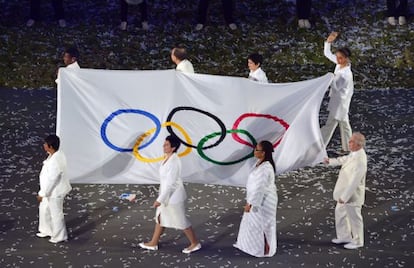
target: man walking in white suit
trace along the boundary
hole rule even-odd
[[[367,157],[364,149],[365,143],[365,137],[361,133],[357,132],[351,136],[349,143],[349,147],[351,154],[333,159],[327,158],[323,162],[331,166],[342,165],[333,193],[333,197],[337,204],[335,210],[335,224],[337,237],[331,241],[336,244],[341,244],[345,243],[344,247],[347,249],[356,249],[363,246],[364,242],[363,221],[361,209],[365,199],[365,183],[367,168]]]
[[[72,189],[69,181],[66,176],[66,158],[62,151],[59,150],[60,140],[58,136],[54,135],[50,135],[45,138],[43,146],[44,150],[48,153],[48,157],[44,162],[39,176],[40,180],[40,191],[38,192],[37,199],[39,202],[39,231],[36,235],[41,238],[50,236],[49,242],[54,243],[58,243],[67,240],[68,238],[63,211],[63,202],[64,198]]]

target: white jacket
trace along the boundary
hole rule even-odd
[[[47,158],[44,162],[39,176],[40,182],[40,190],[37,195],[44,197],[64,198],[64,196],[70,192],[72,188],[66,176],[66,159],[64,154],[62,151],[58,150]]]
[[[165,205],[171,204],[175,204],[184,202],[187,198],[186,192],[182,181],[180,177],[181,171],[181,162],[179,158],[176,153],[173,153],[167,161],[161,165],[159,170],[160,174],[160,187],[158,196],[157,201]]]
[[[77,62],[76,60],[75,62],[66,66],[66,68],[71,69],[80,69],[80,67],[78,63]],[[59,82],[59,74],[57,78],[55,81],[58,85]]]
[[[195,73],[194,70],[192,63],[189,60],[185,59],[178,64],[177,63],[176,70],[179,71],[180,71],[184,73]]]
[[[351,153],[349,155],[329,160],[329,165],[332,166],[338,165],[342,165],[334,190],[333,195],[334,200],[339,201],[339,199],[349,204],[360,205],[364,204],[365,198],[365,184],[367,168],[367,157],[365,152],[363,148],[359,150]]]
[[[349,107],[352,97],[354,91],[354,87],[353,76],[350,65],[340,69],[340,66],[337,62],[336,57],[331,51],[331,44],[325,41],[324,46],[324,54],[328,59],[337,64],[334,72],[335,76],[330,86],[329,100],[328,109],[333,117],[337,120],[343,121],[348,120]]]
[[[260,67],[254,71],[250,71],[248,79],[249,78],[251,80],[263,83],[268,83],[268,79],[265,72]]]
[[[276,196],[275,174],[272,166],[268,160],[257,167],[255,166],[249,175],[246,186],[246,201],[254,207],[260,207],[264,205],[262,200],[265,200],[268,195]],[[274,200],[278,199],[276,197],[272,199]]]

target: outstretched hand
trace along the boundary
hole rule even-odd
[[[332,43],[337,37],[339,34],[338,32],[331,32],[327,39],[328,44],[329,43]]]
[[[160,206],[162,204],[160,202],[156,201],[153,203],[153,207],[156,208]]]
[[[243,208],[244,210],[244,212],[250,212],[251,206],[251,205],[247,203]]]

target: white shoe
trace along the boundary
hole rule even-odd
[[[193,252],[197,251],[201,249],[201,245],[199,242],[196,246],[191,249],[190,248],[186,248],[182,250],[182,253],[189,254]]]
[[[31,19],[29,19],[26,24],[27,27],[31,27],[35,24],[35,20]]]
[[[144,249],[155,251],[158,250],[158,245],[154,246],[148,246],[144,244],[146,243],[142,242],[138,244],[140,245],[139,246]]]
[[[356,249],[364,246],[363,245],[363,244],[352,242],[349,243],[344,245],[344,248],[347,249]]]
[[[42,238],[48,237],[49,235],[39,232],[40,233],[36,233],[36,236]]]
[[[304,26],[306,29],[310,29],[311,27],[311,25],[308,19],[305,19],[303,20]]]
[[[50,242],[55,244],[58,243],[67,241],[67,239],[61,240],[56,240],[52,238],[48,240]]]
[[[196,31],[199,31],[203,29],[204,27],[204,25],[202,24],[197,24],[195,28]]]
[[[60,27],[65,28],[67,25],[65,20],[63,19],[59,19],[58,23]]]
[[[235,23],[231,23],[228,25],[231,30],[236,30],[237,29],[237,25]]]
[[[335,238],[331,240],[333,242],[331,243],[338,244],[348,244],[352,242],[352,240],[342,239]]]
[[[300,28],[304,28],[305,27],[304,20],[303,19],[299,19],[298,22],[298,27]]]
[[[147,21],[143,21],[142,24],[142,29],[147,31],[148,29],[149,31],[149,25]]]
[[[387,20],[390,25],[395,26],[396,25],[396,21],[394,17],[388,17],[388,19]]]
[[[126,21],[122,21],[119,27],[120,30],[125,31],[127,28],[127,22]]]
[[[399,21],[399,25],[405,25],[406,24],[406,20],[405,16],[399,16],[398,23]]]

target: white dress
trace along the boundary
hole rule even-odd
[[[252,205],[250,212],[244,212],[241,222],[237,239],[237,242],[233,245],[237,248],[251,255],[258,257],[272,257],[276,252],[277,245],[276,222],[276,214],[278,198],[277,195],[275,181],[275,174],[272,165],[267,161],[256,167],[255,165],[249,176],[246,187],[246,202]],[[269,253],[265,256],[264,251],[265,244],[264,239],[265,236],[269,247]]]
[[[167,161],[162,163],[159,170],[160,174],[160,185],[159,194],[157,200],[161,204],[156,211],[156,222],[160,224],[163,227],[179,229],[183,230],[191,226],[191,225],[185,213],[186,211],[186,203],[187,195],[182,181],[180,177],[181,171],[181,162],[176,153],[173,153]],[[157,220],[160,215],[160,222]]]

